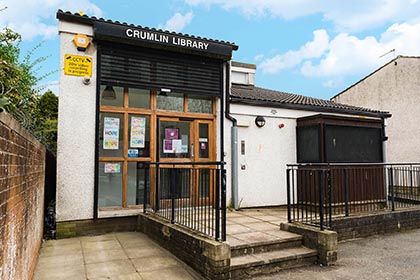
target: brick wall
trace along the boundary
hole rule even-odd
[[[177,225],[172,224],[155,216],[141,213],[138,217],[138,231],[142,232],[146,234],[160,245],[168,250],[177,257],[200,273],[207,279],[218,280],[230,279],[230,265],[231,251],[230,247],[227,243],[216,241],[192,232]]]
[[[23,280],[32,278],[42,240],[43,230],[45,158],[45,148],[15,120],[3,112],[0,116],[0,279],[18,279]]]
[[[72,221],[58,222],[56,225],[57,234],[56,238],[59,239],[81,236],[96,235],[114,232],[135,231],[137,226],[137,216],[131,216],[129,217],[125,217],[103,218],[95,220],[82,220]]]
[[[361,238],[379,234],[388,233],[420,228],[420,211],[419,207],[414,209],[408,209],[404,210],[380,212],[361,216],[350,217],[334,220],[332,224],[332,229],[337,232],[339,241],[356,238]]]

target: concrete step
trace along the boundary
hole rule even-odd
[[[237,245],[231,246],[231,258],[235,257],[251,254],[261,253],[275,251],[295,247],[302,245],[303,239],[301,235],[279,230],[277,239],[261,240],[253,242],[248,242],[244,244]]]
[[[253,277],[259,275],[274,273],[286,269],[310,265],[315,263],[317,259],[317,251],[303,246],[299,246],[297,247],[284,249],[276,251],[257,253],[233,257],[231,259],[230,275],[231,279],[243,279]]]

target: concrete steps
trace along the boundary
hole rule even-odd
[[[274,273],[286,269],[300,267],[310,265],[315,263],[317,259],[317,251],[312,249],[307,248],[302,245],[302,236],[291,233],[285,238],[274,240],[244,244],[231,247],[231,255],[230,278],[233,279],[244,279],[259,275]]]

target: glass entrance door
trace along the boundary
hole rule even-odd
[[[193,205],[201,205],[203,199],[207,200],[211,197],[213,180],[208,167],[205,163],[213,159],[214,149],[211,136],[212,134],[212,122],[204,120],[194,120],[171,118],[158,118],[158,161],[160,165],[159,178],[159,194],[161,203],[168,203],[163,200],[169,199],[173,196],[178,200],[177,203],[185,207]]]

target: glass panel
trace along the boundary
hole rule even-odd
[[[199,158],[209,158],[209,125],[207,124],[200,123],[199,126]]]
[[[177,111],[182,112],[184,109],[184,95],[182,94],[176,93],[172,93],[160,92],[157,97],[157,108],[163,110]]]
[[[142,205],[144,200],[144,188],[145,170],[144,163],[138,162],[128,162],[128,194],[127,201],[128,205]]]
[[[102,85],[101,84],[100,91],[100,95],[101,97],[100,102],[101,106],[112,106],[123,107],[124,105],[123,99],[124,93],[123,95],[124,89],[121,87],[109,87],[107,92],[103,92],[107,87],[108,86]],[[114,91],[115,95],[111,92]],[[110,92],[109,89],[113,89]]]
[[[199,176],[198,180],[199,186],[199,197],[209,197],[210,191],[210,169],[199,169]]]
[[[123,114],[113,113],[100,113],[99,140],[99,157],[123,157],[122,149],[123,150]]]
[[[171,122],[163,121],[160,122],[159,153],[161,158],[190,158],[190,141],[189,143],[190,135],[190,122]]]
[[[135,115],[129,114],[129,133],[128,138],[129,136],[128,142],[129,140],[128,147],[128,157],[132,158],[145,157],[150,157],[150,116]]]
[[[123,163],[121,162],[99,162],[99,179],[98,202],[98,207],[115,206],[122,206],[122,185]]]
[[[202,113],[212,113],[212,98],[210,97],[205,97],[190,95],[188,95],[188,110],[189,112]]]
[[[130,88],[128,91],[129,93],[129,107],[134,108],[144,108],[149,109],[150,107],[150,91],[141,89]]]
[[[171,181],[173,177],[175,185],[173,189],[175,198],[188,198],[190,195],[190,170],[186,168],[161,168],[160,171],[160,195],[161,199],[169,199],[172,197],[171,190]]]

